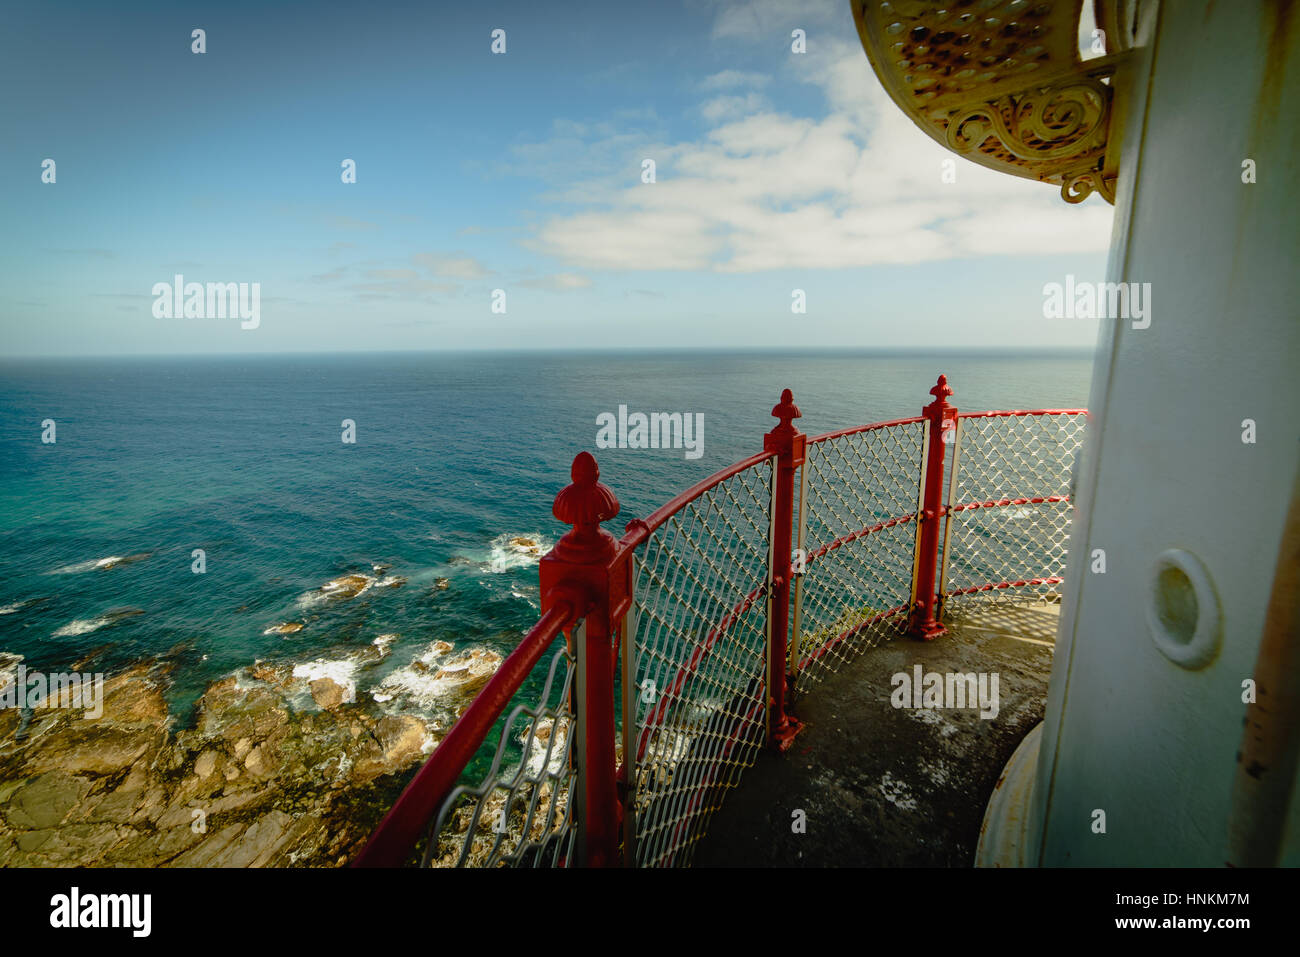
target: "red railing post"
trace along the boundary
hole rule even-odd
[[[630,562],[611,534],[600,527],[600,523],[618,514],[620,504],[612,491],[599,481],[598,465],[591,454],[583,451],[575,458],[571,471],[572,483],[557,494],[552,510],[556,518],[573,527],[538,564],[543,613],[555,602],[565,601],[586,609],[580,636],[582,648],[573,647],[579,667],[575,708],[578,785],[578,815],[580,864],[596,867],[617,865],[621,806],[617,790],[615,759],[614,644],[615,623],[625,614],[631,601]]]
[[[921,410],[928,427],[928,439],[923,484],[922,509],[918,516],[918,555],[913,586],[913,603],[908,630],[911,635],[926,640],[935,638],[947,629],[935,618],[936,594],[936,572],[940,534],[940,520],[943,515],[943,487],[945,459],[949,441],[955,430],[958,410],[947,403],[947,397],[953,394],[945,375],[940,375],[936,385],[929,391],[936,399]]]
[[[786,389],[771,413],[780,423],[764,436],[764,451],[775,454],[771,536],[769,552],[769,572],[768,702],[767,725],[769,743],[781,751],[788,749],[802,725],[785,711],[789,686],[787,676],[788,636],[792,554],[793,494],[795,471],[805,460],[806,436],[791,423],[802,413],[793,402],[791,390]]]

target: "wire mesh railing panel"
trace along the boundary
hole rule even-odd
[[[773,472],[771,459],[765,459],[718,482],[676,511],[652,531],[637,554],[632,642],[634,686],[623,693],[636,695],[632,764],[635,859],[637,866],[682,866],[690,864],[694,849],[728,789],[735,787],[744,768],[751,766],[764,739],[768,552]]]
[[[916,527],[915,522],[926,424],[917,418],[809,442],[803,467],[801,508],[803,517],[806,570],[799,584],[795,653],[799,656],[795,690],[803,691],[887,636],[896,634],[910,603]]]
[[[573,801],[577,792],[571,741],[576,731],[572,707],[576,665],[561,636],[556,639],[556,651],[538,663],[531,680],[523,685],[501,720],[495,750],[486,742],[480,753],[491,753],[479,785],[457,787],[445,800],[426,839],[422,864],[431,867],[561,867],[576,864],[574,854],[575,835]],[[574,626],[574,641],[580,640],[581,625]]]
[[[1050,412],[1022,414],[960,415],[956,475],[950,496],[945,551],[945,574],[942,586],[944,610],[956,610],[969,601],[1058,602],[1065,572],[1072,511],[1072,475],[1086,429],[1085,412]]]

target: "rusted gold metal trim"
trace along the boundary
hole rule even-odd
[[[1117,120],[1115,76],[1127,57],[1133,0],[1097,0],[1097,15],[1107,54],[1083,61],[1078,52],[1078,30],[1084,0],[953,0],[949,4],[916,0],[850,0],[859,35],[873,69],[891,98],[921,129],[950,151],[993,170],[1057,185],[1066,202],[1077,203],[1096,191],[1113,204],[1118,168]]]

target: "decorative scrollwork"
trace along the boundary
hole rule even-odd
[[[1112,206],[1115,202],[1114,181],[1106,179],[1098,170],[1087,170],[1082,172],[1064,175],[1060,194],[1067,203],[1076,204],[1081,202],[1094,192],[1100,193]]]
[[[1109,117],[1110,90],[1098,79],[1073,77],[1065,83],[1032,88],[959,110],[949,117],[946,136],[948,146],[958,153],[969,153],[981,147],[991,135],[1000,145],[1018,159],[1030,162],[1056,161],[1081,156],[1104,145]]]

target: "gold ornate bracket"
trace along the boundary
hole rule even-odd
[[[1119,26],[1129,20],[1130,0],[1098,0],[1097,9],[1106,48],[1117,52],[1084,61],[1079,55],[1077,35],[1084,0],[955,0],[948,4],[909,0],[851,0],[858,31],[870,63],[892,99],[925,132],[952,152],[992,169],[1060,186],[1064,200],[1077,204],[1096,191],[1113,205],[1119,155],[1113,78],[1124,62],[1131,37]]]

